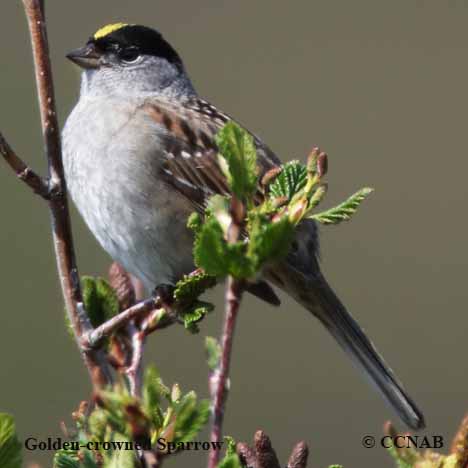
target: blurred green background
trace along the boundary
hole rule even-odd
[[[466,276],[467,122],[468,50],[466,32],[468,5],[464,0],[375,2],[370,0],[340,1],[177,1],[47,1],[48,21],[60,118],[62,123],[77,98],[79,73],[64,57],[67,51],[82,44],[100,25],[119,20],[158,27],[181,54],[200,94],[259,134],[284,160],[304,157],[315,143],[330,153],[328,206],[366,184],[377,189],[351,223],[322,229],[322,262],[326,275],[425,413],[428,424],[425,435],[444,435],[446,448],[468,405],[468,382],[465,352],[468,325]],[[224,429],[238,440],[250,440],[255,430],[262,427],[271,437],[284,463],[294,442],[304,438],[310,445],[312,468],[340,462],[347,467],[393,466],[384,448],[364,449],[360,441],[365,434],[381,436],[383,421],[395,417],[316,321],[285,296],[281,308],[275,309],[247,297],[241,313],[232,366],[232,385]],[[47,208],[0,163],[0,265],[1,291],[0,362],[0,410],[14,413],[21,436],[45,437],[60,434],[59,421],[70,423],[70,414],[91,389],[78,352],[66,332],[51,242]],[[36,169],[45,171],[31,63],[30,44],[21,2],[9,0],[0,5],[0,127],[16,150]],[[207,372],[203,349],[203,335],[218,335],[221,324],[222,288],[213,294],[218,308],[203,325],[201,334],[193,337],[178,326],[154,335],[147,345],[146,360],[156,362],[167,383],[177,382],[207,397]],[[105,274],[109,261],[74,211],[74,228],[81,274]],[[205,453],[190,453],[168,460],[167,468],[205,465]],[[31,453],[26,458],[50,466],[50,454]]]

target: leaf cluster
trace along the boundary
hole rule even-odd
[[[21,453],[22,446],[19,440],[16,432],[16,428],[13,417],[11,415],[4,413],[0,413],[0,466],[3,468],[21,468],[22,464],[22,451]]]
[[[212,304],[198,299],[206,290],[215,286],[217,282],[215,277],[208,275],[202,271],[198,271],[193,274],[185,276],[177,282],[174,292],[174,299],[177,310],[183,321],[185,328],[194,333],[199,331],[198,323],[205,317],[207,313],[211,312],[215,308]]]
[[[229,121],[217,135],[217,144],[220,151],[219,162],[228,182],[232,197],[216,195],[209,200],[203,217],[195,212],[189,219],[188,226],[195,232],[194,255],[195,263],[209,275],[220,278],[230,275],[238,279],[247,279],[255,277],[267,263],[278,261],[287,254],[294,236],[296,226],[305,219],[311,219],[324,224],[335,224],[351,218],[360,204],[373,191],[368,188],[362,189],[334,208],[315,214],[315,209],[325,196],[327,186],[322,181],[327,171],[327,156],[316,148],[312,151],[305,166],[298,161],[291,161],[268,172],[259,180],[257,160],[254,138],[235,123]],[[239,239],[231,240],[229,234],[234,224],[242,231]]]
[[[149,366],[145,373],[141,399],[130,395],[124,386],[117,385],[112,390],[100,391],[97,397],[98,407],[87,417],[83,414],[75,418],[78,431],[78,439],[82,446],[88,442],[118,441],[117,442],[138,444],[144,450],[154,449],[159,438],[164,438],[165,443],[172,442],[177,451],[177,444],[193,440],[209,419],[209,400],[199,400],[193,391],[183,394],[177,383],[170,388],[164,385],[155,367]],[[92,452],[87,449],[60,451],[55,454],[54,468],[95,468],[99,466],[128,468],[136,466],[135,450],[116,449],[105,450],[101,449]]]

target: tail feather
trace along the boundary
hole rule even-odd
[[[363,370],[388,403],[411,429],[418,430],[425,427],[424,417],[392,372],[359,325],[349,313],[330,287],[321,273],[317,264],[313,269],[314,273],[301,273],[288,262],[284,262],[270,271],[267,275],[271,281],[293,297],[298,302],[315,315],[324,325],[357,366]]]

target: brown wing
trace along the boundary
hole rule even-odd
[[[153,100],[146,103],[144,109],[155,121],[166,129],[164,137],[165,152],[162,156],[164,160],[161,166],[161,174],[166,183],[189,200],[199,212],[203,213],[208,199],[215,194],[230,195],[230,191],[225,177],[218,163],[218,149],[215,142],[215,135],[230,118],[205,101],[198,99],[192,99],[183,106],[175,105],[171,103]],[[257,138],[253,135],[257,150],[258,169],[260,178],[269,170],[280,165],[279,158]],[[280,305],[280,301],[276,294],[269,284],[262,279],[249,284],[246,290],[265,301],[276,306]],[[256,196],[260,202],[261,193]]]
[[[144,110],[159,124],[165,128],[164,142],[166,150],[163,156],[164,160],[161,167],[163,179],[176,190],[192,202],[197,210],[202,212],[208,199],[214,194],[229,195],[230,191],[225,177],[218,163],[218,149],[215,142],[215,135],[230,118],[206,102],[199,99],[192,99],[182,106],[158,100],[153,100],[146,102]],[[258,170],[260,177],[270,169],[279,165],[280,161],[269,148],[264,145],[257,137],[253,136],[257,149]]]

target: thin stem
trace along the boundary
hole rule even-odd
[[[130,365],[125,372],[129,381],[130,391],[131,395],[138,397],[141,396],[142,380],[142,368],[143,350],[146,334],[137,327],[134,322],[128,324],[127,328],[132,344],[132,353]]]
[[[47,181],[33,171],[13,150],[0,132],[0,153],[11,168],[16,174],[18,178],[24,182],[36,193],[46,200],[49,200],[49,190]]]
[[[130,307],[124,311],[113,317],[106,322],[96,328],[89,331],[82,336],[81,341],[82,346],[92,348],[97,347],[103,338],[110,336],[113,332],[127,324],[133,319],[143,315],[148,312],[160,307],[160,303],[159,298],[151,298],[141,302]]]
[[[214,373],[212,377],[214,379],[213,412],[213,421],[211,433],[211,442],[220,441],[222,437],[222,428],[224,417],[224,412],[228,389],[228,382],[232,349],[236,320],[243,292],[243,286],[242,282],[231,277],[227,279],[226,298],[226,305],[225,320],[223,329],[221,346],[222,351],[219,368]],[[220,452],[219,450],[212,449],[209,454],[208,465],[209,468],[215,468],[219,460]]]
[[[78,273],[74,251],[61,151],[60,135],[56,111],[53,82],[45,20],[43,13],[44,0],[23,0],[31,38],[38,98],[45,149],[48,161],[50,197],[49,204],[54,245],[60,282],[67,311],[70,321],[73,326],[75,337],[79,345],[81,334],[92,329],[86,312],[80,313],[77,304],[82,302]],[[105,385],[112,381],[110,368],[103,352],[99,350],[85,350],[80,346],[83,358],[88,369],[94,386]]]
[[[216,442],[221,440],[225,406],[227,397],[230,365],[233,341],[237,316],[241,301],[244,288],[244,282],[229,276],[227,281],[225,303],[225,318],[221,341],[221,356],[219,366],[210,376],[210,391],[212,394],[212,402],[213,418],[211,434],[211,441]],[[245,221],[245,208],[243,204],[237,197],[233,196],[231,200],[231,205],[230,209],[231,217],[231,223],[228,229],[227,237],[228,243],[234,243],[238,240]],[[209,454],[208,461],[208,468],[216,468],[220,455],[220,451],[212,448]]]

